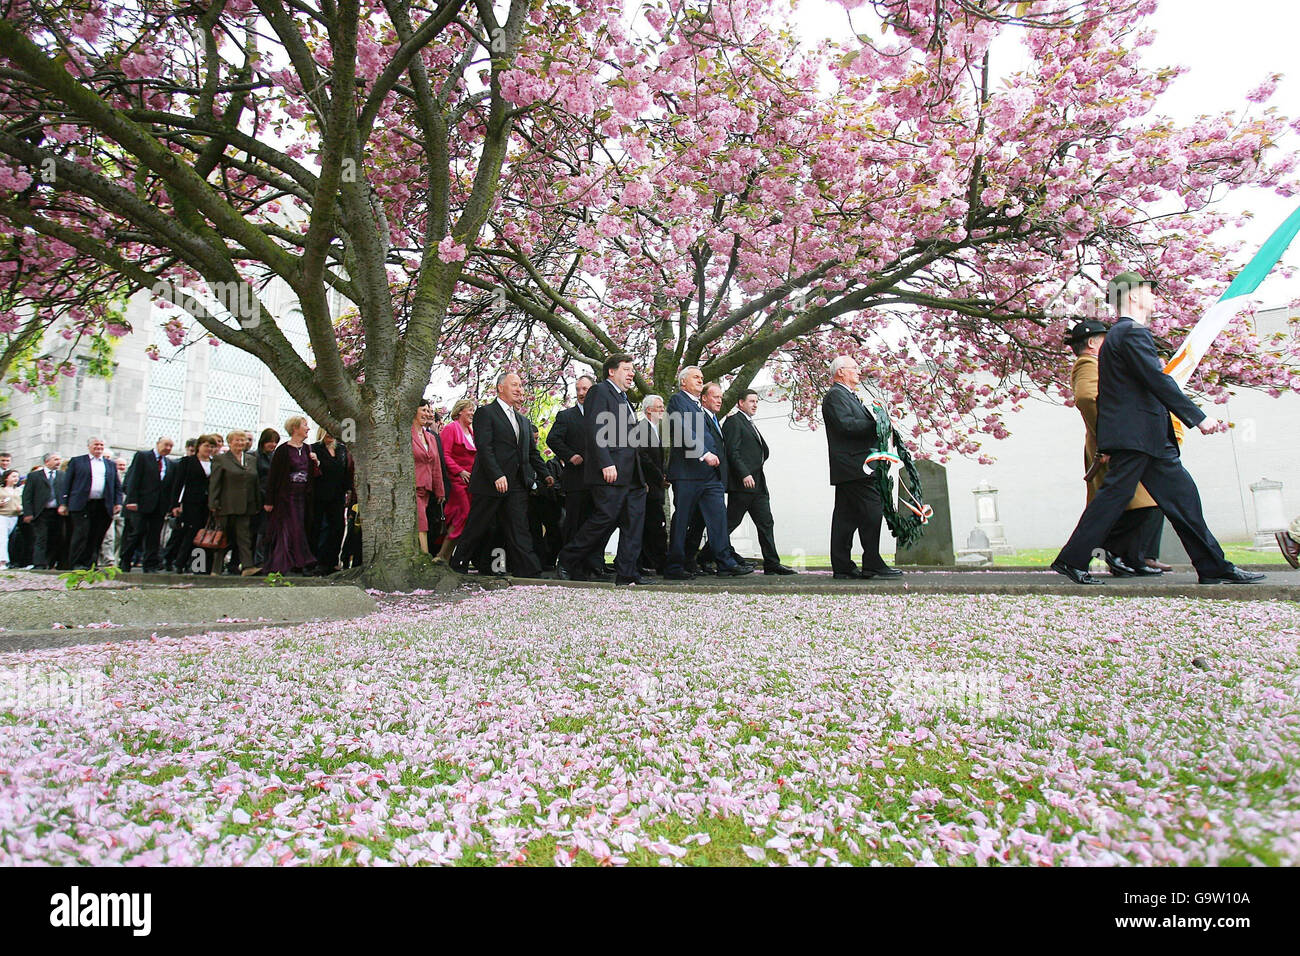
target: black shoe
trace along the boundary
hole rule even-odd
[[[1266,578],[1265,573],[1247,571],[1233,566],[1229,572],[1221,575],[1210,577],[1199,577],[1198,584],[1223,584],[1256,583]]]
[[[554,575],[555,579],[562,580],[574,580],[571,574],[567,569],[562,566],[557,566]]]
[[[463,563],[459,564],[455,563],[449,563],[448,565],[449,569],[456,573],[463,575],[469,575],[469,567],[467,563]]]
[[[838,580],[861,580],[870,577],[856,569],[846,572],[834,572],[833,579]]]
[[[680,571],[666,570],[663,576],[666,580],[693,580],[698,576],[690,571]]]
[[[649,579],[639,575],[632,577],[625,577],[621,575],[617,575],[614,582],[616,586],[641,585],[646,585],[653,582]]]
[[[699,575],[715,575],[720,572],[716,565],[710,562],[701,562],[693,571]]]
[[[1100,585],[1105,583],[1089,574],[1086,570],[1081,570],[1068,565],[1058,560],[1050,566],[1051,570],[1066,576],[1074,583],[1082,585]]]
[[[879,569],[865,570],[862,572],[864,577],[893,578],[903,576],[904,572],[898,568],[892,567],[884,567]]]
[[[747,575],[754,572],[754,568],[747,564],[737,564],[730,567],[724,568],[720,568],[717,573],[720,576],[728,576],[735,577]]]
[[[1161,576],[1164,572],[1159,568],[1149,566],[1143,562],[1136,562],[1127,561],[1124,563],[1131,567],[1136,577],[1150,577]]]
[[[1112,575],[1118,577],[1130,577],[1137,576],[1137,571],[1121,558],[1106,551],[1104,561],[1110,570]]]
[[[787,575],[797,574],[797,571],[782,564],[778,564],[773,566],[768,566],[763,569],[764,574]]]

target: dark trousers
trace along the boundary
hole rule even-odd
[[[874,482],[865,478],[835,485],[835,501],[831,524],[830,553],[833,573],[847,573],[857,570],[852,558],[853,537],[856,532],[863,548],[862,571],[878,571],[887,567],[879,552],[879,542],[883,518],[883,513],[878,487]]]
[[[571,542],[594,512],[594,501],[590,487],[589,489],[570,491],[565,493],[565,510],[562,532],[564,546]],[[584,558],[582,569],[599,574],[605,572],[604,555],[608,539],[613,533],[613,525],[598,549],[593,548]]]
[[[461,535],[457,540],[450,566],[459,570],[466,568],[470,560],[474,559],[480,542],[493,532],[498,516],[502,518],[501,527],[505,540],[506,556],[511,573],[521,577],[539,577],[540,564],[535,554],[528,524],[528,491],[520,489],[508,491],[506,495],[475,494]]]
[[[189,559],[186,547],[188,543],[182,534],[183,526],[178,516],[169,520],[170,531],[163,559],[164,569],[181,571],[187,566]]]
[[[1138,483],[1142,483],[1174,528],[1198,573],[1202,577],[1219,575],[1231,569],[1219,545],[1206,526],[1199,493],[1193,480],[1182,464],[1175,446],[1167,444],[1163,455],[1157,458],[1139,451],[1121,450],[1111,452],[1110,467],[1100,490],[1084,511],[1072,535],[1056,559],[1074,568],[1087,568],[1093,549],[1101,543],[1122,514]]]
[[[686,570],[688,533],[692,518],[698,510],[707,531],[709,547],[720,567],[733,567],[737,563],[731,552],[728,533],[725,500],[722,482],[717,477],[706,480],[681,480],[673,482],[674,510],[671,526],[667,571],[680,574]]]
[[[230,546],[229,553],[241,570],[255,567],[252,545],[253,540],[251,528],[252,515],[224,515],[220,520]],[[234,567],[232,563],[227,567]]]
[[[166,513],[147,514],[128,511],[125,528],[125,538],[120,558],[120,564],[124,570],[130,570],[137,548],[143,552],[142,565],[144,572],[154,572],[159,569],[160,559],[160,536]]]
[[[754,489],[728,492],[727,521],[729,534],[737,528],[747,514],[753,519],[756,528],[765,569],[776,567],[781,563],[774,539],[774,521],[770,506],[770,498],[766,490]]]
[[[619,530],[619,543],[615,563],[616,574],[625,579],[638,577],[637,564],[641,550],[645,519],[646,490],[644,486],[616,485],[605,484],[589,488],[593,506],[592,514],[558,555],[557,563],[575,577],[591,566],[591,555],[596,554],[602,573],[604,548],[615,528]]]
[[[1163,517],[1156,506],[1124,511],[1111,529],[1102,546],[1113,555],[1117,555],[1131,566],[1136,567],[1145,563],[1145,558],[1155,555],[1148,549],[1152,536],[1152,517],[1162,525]],[[1158,535],[1160,525],[1156,525],[1156,532]]]
[[[333,571],[338,567],[346,519],[346,499],[342,495],[335,498],[317,499],[314,503],[313,522],[316,528],[310,538],[318,569]]]
[[[559,550],[563,547],[561,504],[555,497],[540,494],[530,494],[529,508],[530,533],[535,544],[538,558],[543,569],[554,569]]]
[[[664,501],[663,494],[652,497],[647,494],[641,554],[639,560],[639,566],[661,572],[667,567],[668,535],[664,511]]]
[[[694,566],[688,559],[687,570],[696,571],[698,566],[702,567],[717,561],[712,545],[712,539],[701,546],[705,536],[706,524],[702,513],[698,505],[687,526],[686,538],[684,552],[687,557],[694,555]],[[727,540],[727,554],[730,560],[739,563],[743,559],[730,543],[730,529]],[[721,563],[726,567],[729,563],[725,558]]]
[[[69,563],[75,568],[88,568],[98,563],[98,558],[105,534],[112,521],[111,508],[104,499],[89,499],[84,509],[69,512],[69,521],[71,532],[71,538],[69,548]]]
[[[46,507],[34,520],[30,525],[33,538],[33,552],[32,563],[35,568],[43,568],[54,569],[58,567],[64,555],[64,519],[55,508]]]

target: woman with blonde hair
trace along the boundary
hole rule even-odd
[[[447,537],[438,556],[443,560],[449,560],[457,540],[463,531],[470,506],[469,481],[476,455],[472,424],[476,407],[471,399],[465,398],[456,402],[451,409],[448,422],[441,431],[444,460],[450,477],[445,514],[447,525]]]
[[[311,479],[320,475],[318,457],[305,445],[309,430],[306,417],[294,416],[285,421],[285,430],[289,438],[276,448],[272,458],[263,508],[270,520],[266,559],[261,569],[265,573],[300,574],[315,565],[315,559],[307,540],[307,531],[311,515]]]

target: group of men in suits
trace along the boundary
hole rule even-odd
[[[1104,583],[1087,571],[1094,549],[1105,543],[1141,485],[1174,527],[1203,584],[1254,583],[1265,575],[1237,568],[1229,561],[1207,527],[1198,490],[1182,463],[1170,414],[1176,415],[1186,426],[1211,434],[1218,424],[1198,408],[1165,371],[1148,324],[1156,304],[1156,283],[1132,271],[1119,274],[1108,285],[1108,295],[1117,313],[1117,321],[1106,330],[1097,356],[1096,443],[1099,452],[1109,455],[1109,466],[1104,480],[1051,567],[1077,584],[1096,585]]]
[[[124,495],[116,462],[105,455],[105,445],[102,439],[93,436],[87,443],[87,453],[71,458],[65,471],[60,469],[62,458],[53,452],[44,456],[41,468],[26,475],[22,497],[22,521],[29,525],[32,535],[32,566],[39,568],[53,568],[59,564],[65,522],[68,530],[67,565],[74,569],[87,569],[96,563],[106,532],[121,509]]]

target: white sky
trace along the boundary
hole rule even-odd
[[[1294,44],[1300,25],[1300,2],[1287,0],[1162,0],[1156,13],[1145,21],[1156,33],[1156,40],[1141,52],[1148,66],[1184,66],[1188,71],[1174,81],[1157,110],[1181,123],[1191,123],[1199,114],[1238,111],[1249,106],[1256,115],[1263,106],[1247,102],[1244,96],[1272,73],[1286,73],[1270,103],[1291,120],[1300,115],[1300,78],[1292,67],[1296,58]],[[1300,205],[1300,197],[1283,198],[1265,189],[1236,190],[1220,206],[1227,212],[1253,212],[1256,218],[1231,238],[1245,242],[1239,258],[1242,265],[1276,227]],[[849,33],[845,8],[831,0],[799,0],[794,19],[800,34],[809,40],[845,39]],[[1280,266],[1257,290],[1255,297],[1264,308],[1281,306],[1300,296],[1300,275],[1283,279]],[[1014,47],[994,46],[993,72],[1013,72],[1025,64]],[[859,31],[879,35],[878,21],[865,7],[853,11],[853,22]],[[1282,266],[1300,267],[1299,240],[1282,259]],[[1300,148],[1296,135],[1288,134],[1281,147],[1292,150]]]

